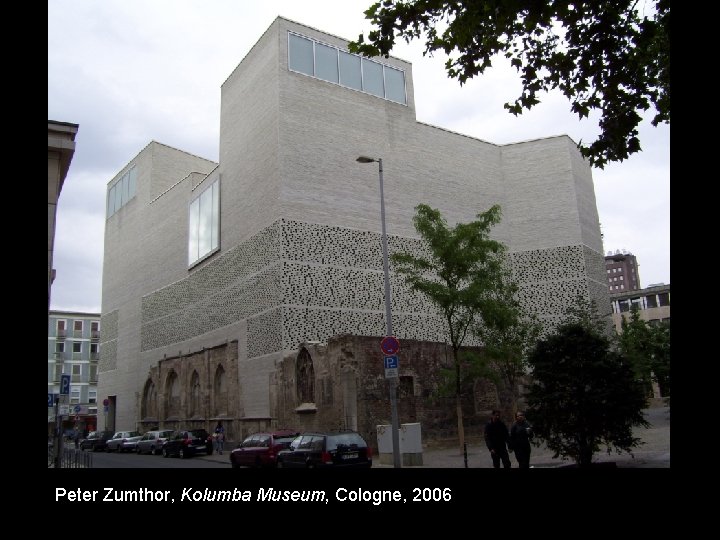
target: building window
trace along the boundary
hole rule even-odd
[[[136,191],[137,169],[134,167],[123,175],[109,187],[107,198],[107,218],[111,217],[117,211],[134,197]]]
[[[73,349],[73,353],[81,353],[82,351],[82,342],[74,342],[72,343]]]
[[[70,399],[70,403],[73,404],[79,404],[80,402],[80,389],[71,389]]]
[[[296,388],[298,403],[314,403],[315,398],[314,393],[314,382],[315,378],[312,358],[306,348],[302,348],[296,361]]]
[[[54,374],[55,372],[54,380],[58,382],[59,382],[63,373],[63,364],[56,364],[55,367]]]
[[[619,278],[622,282],[624,280],[624,276],[620,275],[622,276],[619,276]]]
[[[65,342],[56,342],[55,345],[55,352],[60,353],[66,352],[65,351]]]
[[[402,70],[362,57],[347,52],[330,45],[324,44],[289,32],[288,37],[288,66],[290,70],[377,96],[401,104],[406,104],[405,75]]]
[[[658,294],[658,300],[659,306],[668,306],[670,305],[669,298],[669,293],[660,293],[662,294]]]
[[[97,383],[98,379],[98,366],[96,365],[90,365],[89,375],[90,377],[90,383]]]
[[[90,390],[88,393],[88,403],[93,404],[97,403],[97,391],[95,390]]]
[[[60,336],[64,336],[66,331],[66,320],[57,320],[57,335]]]
[[[188,262],[190,266],[217,250],[219,246],[219,181],[217,180],[209,186],[194,200],[190,203],[189,212],[189,243]]]

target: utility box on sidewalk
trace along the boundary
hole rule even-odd
[[[421,435],[421,423],[409,423],[407,424],[401,424],[399,430],[399,447],[403,466],[420,466],[423,464]],[[393,454],[392,425],[377,425],[377,435],[380,464],[387,465],[394,465]]]

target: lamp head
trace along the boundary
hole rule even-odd
[[[379,160],[366,156],[359,156],[356,160],[357,162],[364,163],[369,163],[378,161]]]

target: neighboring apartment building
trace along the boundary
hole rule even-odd
[[[60,380],[63,373],[71,376],[68,417],[63,423],[63,430],[78,428],[82,430],[92,431],[98,427],[98,394],[97,389],[100,342],[100,314],[58,311],[50,311],[48,333],[48,394],[56,394],[60,393]],[[48,434],[53,433],[52,428],[55,423],[55,409],[48,408]]]
[[[48,120],[48,311],[50,306],[50,293],[51,285],[54,279],[53,259],[55,228],[58,199],[72,159],[75,151],[75,138],[79,125]]]
[[[605,257],[605,263],[609,292],[611,295],[619,292],[632,291],[640,290],[640,280],[637,261],[635,255],[624,250],[616,250],[613,254],[610,250]]]
[[[506,245],[524,306],[552,327],[579,295],[608,306],[600,230],[591,171],[572,140],[565,136],[498,145],[416,121],[412,65],[395,57],[368,59],[347,53],[347,40],[278,17],[221,86],[220,164],[152,141],[108,183],[102,304],[102,325],[99,400],[109,399],[108,430],[187,425],[210,428],[221,417],[231,438],[270,425],[280,414],[296,425],[317,425],[323,407],[335,410],[337,422],[323,425],[355,427],[367,400],[387,399],[382,372],[367,379],[358,378],[357,362],[381,362],[380,348],[357,346],[360,356],[340,347],[323,349],[323,364],[314,364],[311,351],[337,336],[383,336],[385,321],[377,164],[357,164],[358,155],[383,158],[385,201],[390,252],[424,250],[412,223],[416,205],[423,203],[439,209],[450,224],[470,221],[497,202],[504,216],[492,234]],[[445,343],[445,322],[421,295],[413,293],[391,267],[393,331],[400,340]],[[412,362],[401,349],[399,375],[410,395],[420,392]]]
[[[613,294],[610,297],[612,308],[613,323],[618,333],[621,332],[622,317],[629,318],[632,307],[638,306],[640,319],[653,324],[664,322],[670,323],[670,285],[661,284],[649,285],[644,289]]]

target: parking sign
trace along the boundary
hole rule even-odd
[[[61,376],[60,391],[60,395],[69,395],[70,391],[70,386],[71,378],[70,374],[63,374]]]

